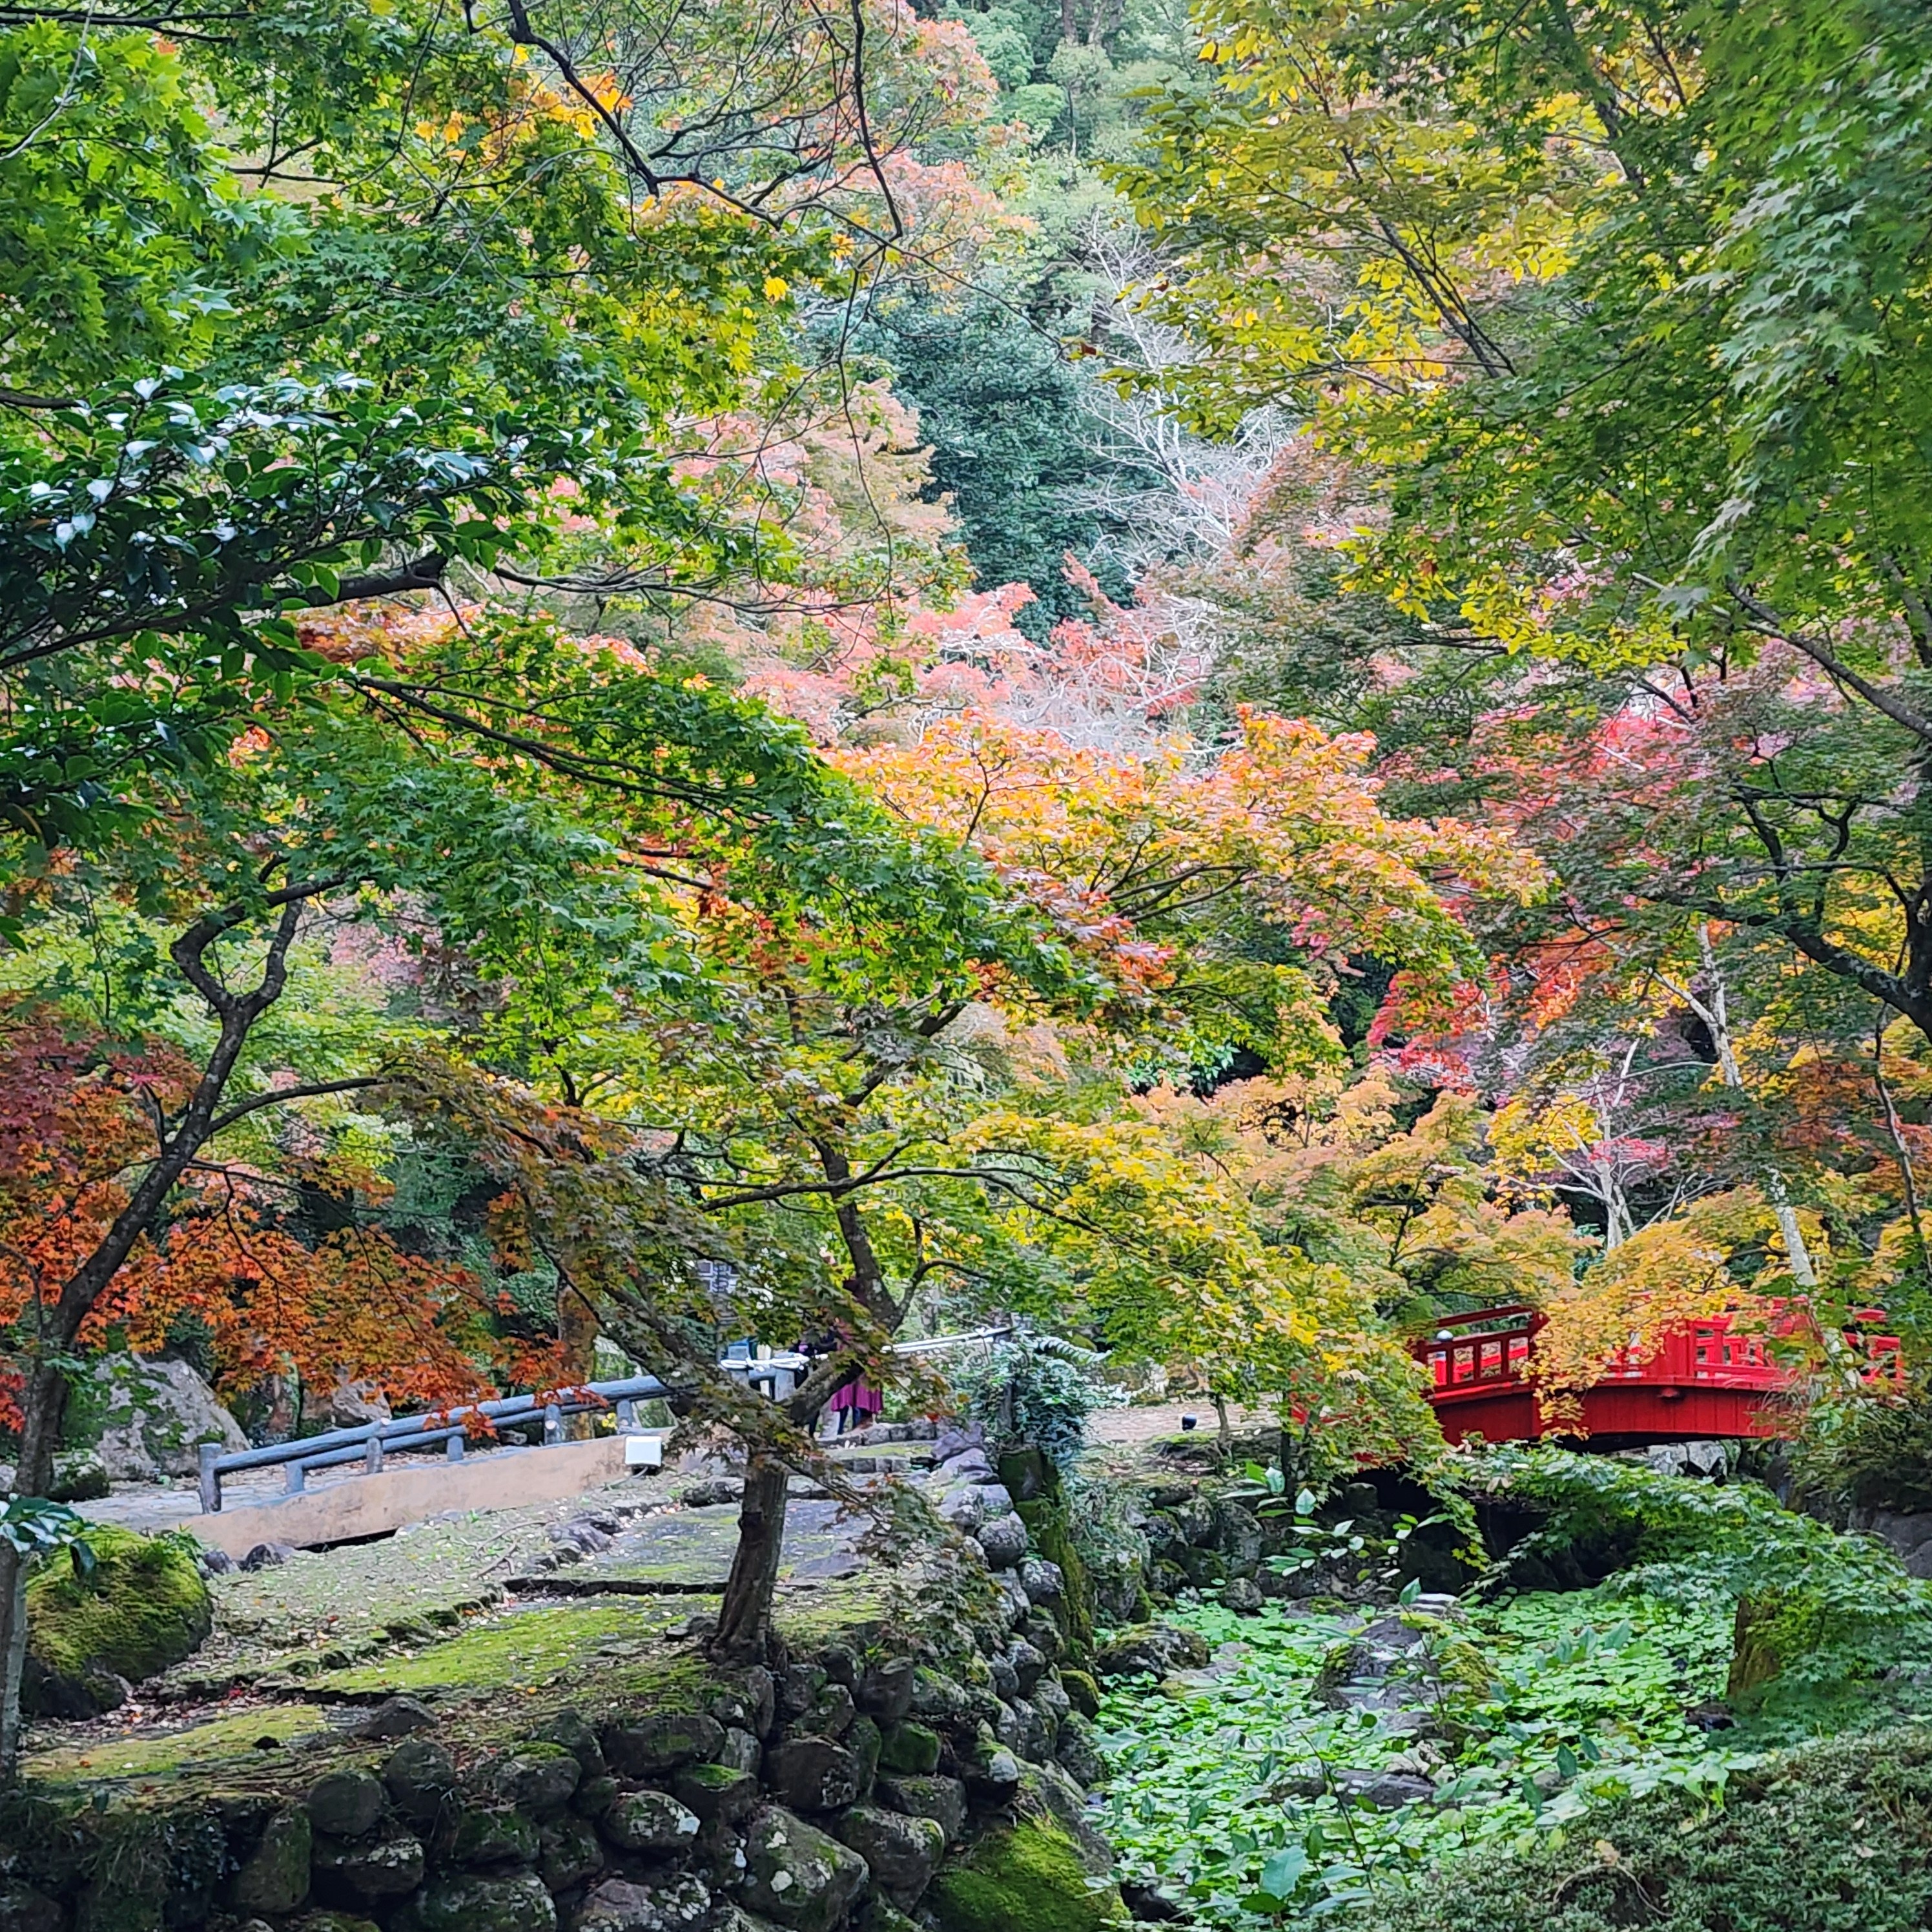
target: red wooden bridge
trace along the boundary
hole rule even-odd
[[[1768,1345],[1774,1336],[1795,1332],[1809,1317],[1779,1311],[1767,1328],[1733,1328],[1732,1318],[1717,1316],[1666,1332],[1647,1352],[1630,1348],[1611,1357],[1598,1381],[1582,1395],[1583,1429],[1592,1445],[1607,1448],[1676,1441],[1775,1436],[1790,1432],[1794,1420],[1790,1399],[1805,1377],[1773,1359]],[[1531,1375],[1536,1338],[1546,1318],[1529,1306],[1516,1305],[1446,1318],[1414,1351],[1432,1373],[1431,1400],[1447,1440],[1500,1442],[1534,1439],[1546,1433]],[[1900,1339],[1873,1331],[1886,1318],[1878,1311],[1862,1311],[1844,1340],[1864,1380],[1892,1379],[1899,1373]]]

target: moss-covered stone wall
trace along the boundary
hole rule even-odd
[[[940,1932],[982,1932],[986,1898],[1023,1891],[1036,1910],[1015,1932],[1125,1922],[1070,1763],[1092,1772],[1092,1746],[1060,1675],[1072,1663],[1052,1608],[1064,1580],[1033,1551],[988,1564],[974,1538],[889,1572],[856,1576],[791,1593],[779,1620],[787,1652],[776,1667],[722,1671],[706,1661],[703,1600],[614,1599],[500,1608],[412,1653],[255,1691],[218,1716],[109,1734],[109,1719],[34,1760],[28,1784],[0,1806],[0,1922],[15,1932],[902,1932],[914,1909]]]

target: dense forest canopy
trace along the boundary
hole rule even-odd
[[[1559,1422],[1610,1352],[1706,1313],[1766,1324],[1845,1401],[1830,1354],[1850,1312],[1882,1304],[1916,1361],[1932,1327],[1922,1177],[1932,1148],[1932,547],[1926,528],[1928,22],[1904,4],[1102,0],[915,7],[899,2],[249,0],[235,8],[8,6],[0,32],[0,1291],[20,1526],[49,1490],[75,1360],[126,1346],[190,1358],[258,1430],[314,1422],[345,1388],[420,1405],[588,1380],[600,1341],[673,1384],[685,1422],[736,1432],[750,1454],[745,1542],[718,1645],[760,1654],[786,1490],[830,1395],[859,1370],[904,1388],[890,1342],[1002,1313],[1297,1426],[1310,1480],[1439,1443],[1410,1344],[1448,1315],[1524,1301],[1548,1316],[1540,1394]],[[787,1402],[756,1400],[716,1368],[722,1337],[835,1342]],[[19,1621],[26,1526],[0,1550],[0,1649]],[[18,1743],[16,1646],[0,1754]]]

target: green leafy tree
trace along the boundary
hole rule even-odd
[[[1594,700],[1616,722],[1648,715],[1691,745],[1659,826],[1673,841],[1667,860],[1625,851],[1652,900],[1754,926],[1924,1026],[1932,1022],[1916,772],[1932,741],[1916,694],[1926,652],[1919,314],[1924,179],[1904,158],[1919,144],[1928,39],[1916,13],[1890,4],[1733,12],[1688,5],[1459,10],[1402,0],[1349,9],[1237,2],[1203,16],[1212,72],[1173,86],[1150,122],[1151,155],[1120,179],[1174,260],[1162,305],[1195,333],[1204,352],[1179,386],[1202,420],[1225,422],[1260,399],[1293,400],[1334,448],[1379,466],[1384,514],[1359,519],[1356,574],[1475,658],[1514,652],[1577,662],[1601,677]]]

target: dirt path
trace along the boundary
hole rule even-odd
[[[1219,1425],[1212,1403],[1203,1400],[1189,1402],[1103,1409],[1089,1417],[1086,1431],[1088,1441],[1098,1445],[1132,1445],[1184,1433],[1184,1419],[1190,1415],[1196,1420],[1195,1432],[1211,1440]],[[1229,1411],[1230,1421],[1237,1432],[1274,1429],[1277,1424],[1273,1411],[1234,1407]]]

